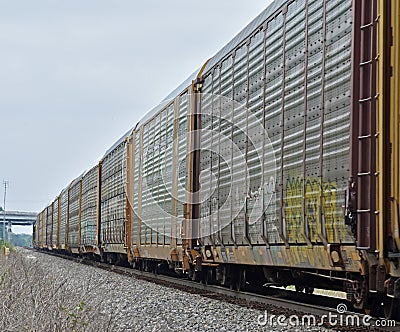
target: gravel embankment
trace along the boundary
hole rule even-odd
[[[329,331],[321,327],[309,328],[270,326],[261,327],[258,323],[258,319],[264,312],[227,303],[140,280],[36,252],[22,251],[20,259],[24,263],[15,264],[14,268],[25,264],[30,279],[26,282],[24,287],[15,287],[22,290],[32,283],[35,286],[18,297],[25,297],[24,303],[10,307],[8,311],[3,308],[0,312],[0,331],[7,331],[127,331]],[[0,276],[5,265],[3,260],[0,264]],[[24,271],[20,272],[19,280],[24,279]],[[9,326],[3,325],[7,318]],[[13,314],[14,320],[6,317]],[[0,286],[0,297],[3,290]],[[284,308],[281,314],[286,314]],[[30,309],[25,306],[36,307]]]

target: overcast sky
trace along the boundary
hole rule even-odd
[[[151,0],[143,1],[121,0],[114,1],[94,0],[0,0],[0,181],[9,180],[6,204],[6,210],[38,211],[51,202],[70,181],[97,163],[107,149],[145,114],[236,35],[248,23],[267,7],[271,0],[204,0],[200,2],[177,0]],[[0,206],[3,205],[4,188],[2,186]]]

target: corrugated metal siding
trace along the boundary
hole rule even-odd
[[[135,148],[135,170],[134,179],[139,181],[139,168],[142,172],[142,193],[138,192],[139,184],[134,187],[134,208],[138,212],[138,195],[142,197],[141,206],[142,219],[141,238],[141,244],[155,244],[170,245],[173,234],[180,234],[180,223],[176,230],[172,230],[172,217],[176,217],[176,212],[172,210],[172,197],[177,197],[179,201],[178,206],[178,220],[181,221],[183,217],[183,203],[185,199],[186,167],[185,161],[186,149],[186,123],[188,102],[186,94],[179,98],[180,116],[176,119],[175,103],[170,104],[163,109],[151,120],[143,126],[143,147],[148,147],[139,152],[141,147]],[[179,151],[177,156],[173,150],[174,142],[174,127],[175,121],[179,121]],[[177,195],[173,193],[173,180],[178,177],[179,187]],[[173,168],[173,162],[179,160],[179,171],[174,175]],[[136,138],[136,147],[140,143],[140,139]]]
[[[288,243],[304,243],[303,233],[305,233],[304,229],[303,202],[303,188],[302,183],[303,175],[304,151],[303,147],[304,125],[304,81],[305,71],[306,33],[307,24],[306,19],[306,1],[303,0],[292,3],[289,7],[285,17],[285,30],[283,70],[284,82],[282,82],[284,91],[283,106],[283,120],[284,124],[283,145],[283,191],[282,189],[285,221],[286,236]],[[319,1],[322,7],[323,1]],[[323,27],[320,19],[321,28]]]
[[[173,236],[171,227],[172,225],[172,216],[175,216],[175,214],[172,210],[172,199],[174,195],[172,188],[172,182],[175,175],[173,173],[173,165],[174,153],[173,149],[174,127],[174,111],[174,107],[175,106],[171,105],[168,110],[166,114],[165,123],[165,131],[164,135],[165,145],[165,150],[163,170],[163,175],[164,183],[163,190],[164,210],[166,214],[164,218],[163,229],[165,236],[165,244],[171,244],[171,237]]]
[[[327,1],[326,51],[325,74],[325,115],[323,131],[323,206],[323,211],[325,222],[328,242],[353,242],[353,238],[348,234],[343,218],[346,197],[345,193],[347,188],[350,169],[350,125],[351,103],[351,68],[352,56],[351,52],[352,34],[352,1]]]
[[[45,210],[45,214],[46,234],[45,243],[47,247],[51,247],[52,240],[52,232],[53,214],[53,207],[51,203]]]
[[[141,208],[142,190],[140,182],[141,182],[142,166],[142,157],[141,150],[142,152],[141,137],[141,132],[142,131],[138,130],[133,133],[134,147],[134,153],[133,186],[133,209],[134,211],[132,225],[132,244],[136,245],[140,244],[138,240],[138,234],[140,237],[140,220],[142,217]]]
[[[131,129],[130,129],[115,142],[105,153],[103,157],[104,158],[105,158],[112,152],[128,138],[126,137],[129,137],[133,131],[134,128],[133,128]]]
[[[241,31],[226,45],[214,56],[210,60],[205,68],[204,73],[207,75],[210,70],[213,70],[214,67],[220,63],[223,58],[224,58],[239,46],[248,37],[266,21],[276,14],[285,4],[291,1],[285,0],[275,0],[261,13]]]
[[[324,6],[323,2],[317,1],[312,1],[309,6],[308,21],[308,31],[307,86],[307,115],[305,124],[306,136],[305,168],[304,172],[307,179],[304,184],[301,180],[303,176],[293,176],[287,186],[290,192],[300,192],[301,196],[305,198],[306,209],[305,214],[305,221],[307,224],[308,237],[313,241],[321,241],[318,238],[318,227],[321,210],[319,202],[321,184],[320,177],[321,173],[320,164],[321,126],[322,92],[323,86],[322,82],[323,72],[322,66],[324,57],[324,49],[323,45],[324,35]],[[295,189],[300,187],[301,185],[301,189]]]
[[[105,156],[102,162],[101,179],[101,236],[102,244],[125,244],[125,232],[126,210],[126,139],[117,146],[109,154]]]
[[[95,246],[97,241],[96,242],[97,226],[97,214],[98,192],[98,164],[85,174],[82,180],[82,200],[81,223],[81,246]]]
[[[323,1],[313,0],[286,1],[287,8],[268,21],[255,23],[251,39],[237,42],[233,54],[218,57],[225,60],[206,74],[203,89],[202,107],[211,109],[210,115],[202,116],[202,128],[206,129],[202,137],[200,166],[203,171],[201,193],[204,202],[201,206],[201,233],[215,235],[203,239],[205,244],[215,243],[219,235],[226,245],[233,241],[239,244],[246,244],[246,237],[253,243],[282,243],[284,239],[291,243],[320,242],[325,238],[332,243],[354,241],[344,223],[345,191],[349,175],[350,147],[350,94],[352,11],[352,1],[327,1],[326,6]],[[221,161],[229,157],[229,147],[217,140],[218,133],[232,136],[232,140],[245,156],[250,176],[242,191],[229,195],[230,181],[235,181],[235,174],[243,176],[244,165],[233,161],[231,174],[226,173],[227,164]],[[275,154],[276,163],[267,156],[270,151],[263,151],[261,167],[258,154],[260,145],[268,143],[268,138],[263,138],[255,121],[249,119],[251,114],[264,123]],[[218,106],[211,106],[216,98],[208,94],[221,95],[247,107],[252,112],[246,112],[244,107],[221,109],[221,115]],[[229,204],[232,210],[241,210],[229,225]],[[229,129],[220,117],[231,116],[233,125]],[[216,175],[215,187],[212,186],[212,174]],[[276,181],[270,181],[273,173]],[[213,146],[219,146],[211,152]],[[222,228],[220,235],[217,230]],[[264,28],[258,29],[264,23]]]
[[[177,222],[176,227],[177,241],[177,245],[182,245],[182,240],[181,233],[182,221],[184,217],[184,204],[187,200],[186,193],[188,189],[186,186],[188,182],[187,175],[186,162],[186,158],[189,146],[187,139],[188,125],[188,118],[190,113],[190,109],[189,111],[191,97],[186,93],[179,98],[179,114],[178,119],[175,120],[178,122],[177,134],[178,146],[178,156],[173,156],[178,160],[179,164],[177,166],[178,179],[176,196],[178,200],[177,205]]]
[[[143,214],[142,225],[144,225],[144,230],[146,234],[145,241],[146,244],[165,244],[164,234],[168,233],[170,237],[170,229],[165,227],[166,220],[165,207],[166,191],[165,167],[167,144],[166,135],[166,125],[168,120],[168,116],[173,116],[173,105],[164,109],[153,118],[145,127],[144,133],[148,148],[143,150],[143,160],[144,164],[143,171],[144,191],[143,192],[146,198],[143,202],[142,208]]]
[[[74,248],[78,247],[79,243],[79,234],[80,212],[80,204],[81,180],[74,182],[69,188],[68,223],[68,248]]]
[[[201,187],[199,199],[201,203],[200,212],[200,225],[199,234],[205,245],[211,245],[215,241],[210,237],[213,233],[212,226],[213,218],[212,213],[215,202],[215,197],[213,197],[214,190],[216,190],[216,184],[210,171],[217,161],[217,156],[215,152],[210,149],[202,149],[200,152],[200,177],[199,179]],[[209,75],[205,80],[205,81],[201,103],[202,103],[202,109],[206,110],[201,116],[202,141],[204,146],[211,147],[213,139],[213,135],[212,128],[214,112],[213,106],[215,102],[213,98],[212,92],[219,88],[219,84],[215,84],[216,88],[214,88],[212,78],[219,74],[219,69],[217,69],[213,76]],[[219,90],[214,94],[218,96]]]
[[[59,244],[62,250],[63,249],[64,249],[66,245],[66,227],[67,223],[68,207],[68,189],[65,189],[61,192],[60,197],[60,225]]]
[[[152,109],[143,116],[138,123],[136,127],[136,129],[138,129],[145,124],[157,114],[159,113],[169,105],[173,100],[181,95],[192,83],[192,81],[196,80],[197,77],[200,71],[200,69],[199,69],[194,72],[183,82],[167,96],[163,99],[161,103]]]
[[[267,226],[266,225],[268,242],[271,243],[282,243],[279,233],[283,231],[281,228],[281,180],[280,165],[279,160],[281,145],[282,130],[281,123],[282,91],[283,69],[283,44],[282,35],[283,17],[281,13],[274,19],[268,22],[266,34],[266,51],[265,55],[266,61],[265,75],[266,79],[265,90],[265,128],[271,141],[272,147],[275,152],[275,158],[277,159],[275,171],[274,196],[273,194],[271,202],[266,212]]]
[[[37,247],[41,247],[42,243],[41,233],[42,229],[41,213],[40,212],[37,216],[35,226],[34,225],[35,231],[35,246]]]
[[[143,129],[143,145],[142,156],[143,160],[142,175],[142,181],[146,183],[142,189],[142,216],[141,239],[141,244],[151,244],[151,235],[152,231],[151,226],[153,223],[152,206],[152,181],[153,175],[152,154],[152,150],[146,148],[150,146],[152,138],[154,137],[154,128],[151,123],[147,123]]]
[[[58,197],[53,203],[53,214],[52,218],[53,222],[52,227],[52,243],[51,243],[53,248],[56,248],[58,243],[58,222],[59,218],[58,214],[59,210],[58,201]]]

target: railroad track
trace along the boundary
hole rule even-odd
[[[248,308],[252,308],[267,313],[267,316],[259,317],[261,324],[268,321],[272,315],[276,318],[284,312],[285,317],[308,317],[311,315],[316,318],[316,322],[322,326],[335,329],[329,322],[329,316],[333,323],[338,323],[336,328],[340,327],[340,331],[400,331],[400,324],[397,322],[395,326],[375,327],[378,319],[370,318],[364,314],[356,311],[352,308],[347,309],[347,305],[343,299],[336,298],[318,295],[313,295],[280,289],[267,287],[250,289],[247,291],[239,291],[216,285],[202,283],[179,277],[162,274],[158,274],[134,269],[127,267],[108,264],[77,257],[64,255],[52,252],[45,253],[61,258],[131,277],[144,280],[168,287],[173,288],[207,297],[242,306]],[[354,320],[361,322],[366,321],[371,326],[350,326],[346,324],[346,317],[352,316],[350,323]],[[307,323],[309,318],[305,318]],[[35,250],[40,253],[44,252]],[[323,318],[324,324],[321,323]]]

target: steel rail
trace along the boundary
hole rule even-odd
[[[335,328],[340,327],[340,331],[371,331],[371,327],[374,331],[400,331],[400,323],[396,322],[396,326],[380,328],[375,326],[375,322],[379,319],[373,318],[367,321],[372,325],[369,327],[355,326],[329,326],[329,315],[340,320],[340,315],[345,316],[349,315],[357,317],[361,323],[367,315],[353,311],[348,311],[339,314],[336,307],[340,304],[347,304],[345,300],[319,295],[310,295],[282,289],[264,287],[264,292],[270,294],[259,294],[252,292],[240,291],[216,285],[208,284],[187,279],[144,271],[135,269],[91,260],[57,253],[49,251],[45,252],[29,248],[28,249],[38,252],[69,260],[78,263],[102,269],[108,271],[162,285],[168,287],[194,293],[195,291],[200,295],[250,308],[255,308],[258,310],[266,310],[272,307],[284,311],[287,318],[293,315],[300,317],[299,313],[303,315],[314,315],[317,319],[318,324],[324,316],[325,327],[330,328]],[[310,299],[316,302],[330,302],[332,305],[320,305],[309,303]],[[297,300],[287,299],[297,297]],[[214,297],[219,294],[222,297]]]

